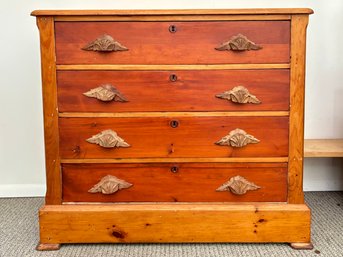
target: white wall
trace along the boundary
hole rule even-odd
[[[0,132],[0,196],[27,196],[44,195],[45,186],[42,107],[40,74],[38,30],[36,26],[34,17],[28,16],[33,9],[160,9],[247,8],[308,7],[314,9],[315,14],[311,16],[308,32],[307,71],[306,111],[306,138],[330,138],[343,137],[343,103],[341,99],[343,95],[343,58],[342,54],[343,38],[343,18],[341,14],[343,9],[343,1],[339,0],[314,1],[306,0],[276,0],[272,1],[262,0],[231,1],[215,0],[118,0],[114,1],[86,0],[46,0],[42,1],[26,0],[1,1],[0,20]],[[305,179],[304,186],[305,190],[343,190],[343,170],[342,159],[307,159],[305,163]]]

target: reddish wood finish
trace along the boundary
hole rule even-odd
[[[218,117],[183,117],[169,118],[165,117],[127,118],[60,118],[60,134],[61,158],[126,158],[149,157],[265,157],[288,156],[288,117],[228,117],[220,116]],[[128,148],[104,148],[97,145],[86,142],[86,139],[106,129],[111,129],[117,132],[119,136],[132,146]],[[235,148],[227,146],[219,146],[214,144],[216,142],[236,128],[241,128],[261,141],[256,144],[251,144],[241,148]],[[177,120],[179,124],[178,128],[173,128],[169,125],[172,120]]]
[[[59,112],[109,112],[164,111],[236,111],[289,110],[289,70],[208,70],[204,71],[59,71],[57,75],[59,108]],[[83,93],[106,83],[114,85],[121,93],[125,95],[129,102],[104,102],[84,96]],[[229,90],[238,85],[244,86],[263,103],[259,104],[239,104],[214,97],[218,94]],[[168,77],[174,73],[177,77],[177,81],[173,82]]]
[[[54,27],[54,19],[51,17],[39,17],[37,20],[37,25],[39,29],[40,35],[41,65],[42,87],[44,118],[44,130],[45,152],[45,159],[46,175],[47,187],[45,199],[45,204],[60,204],[62,196],[61,176],[60,169],[59,140],[58,119],[57,96],[55,54]]]
[[[247,63],[289,63],[290,21],[211,21],[209,22],[59,22],[55,22],[56,36],[56,42],[57,64],[172,64]],[[81,50],[87,43],[91,42],[103,34],[108,34],[129,49],[130,51],[101,53]],[[262,46],[263,50],[238,52],[226,51],[218,51],[213,49],[239,33],[245,35],[252,41]],[[169,25],[175,25],[177,29],[176,33],[169,32]]]
[[[243,202],[247,201],[260,202],[284,202],[287,198],[287,164],[283,163],[269,164],[225,164],[221,163],[201,164],[193,163],[171,164],[154,164],[147,164],[64,164],[62,168],[63,172],[63,202],[70,202],[175,202]],[[89,189],[100,181],[105,175],[112,175],[124,180],[133,184],[130,188],[121,190],[111,195],[104,195],[100,193],[88,193]],[[261,187],[260,189],[253,191],[249,191],[244,195],[236,195],[230,192],[217,192],[216,189],[232,177],[238,175],[242,176]],[[175,166],[178,167],[178,172],[174,173],[170,169]]]

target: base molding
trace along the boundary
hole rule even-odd
[[[77,205],[45,205],[39,210],[40,233],[40,241],[43,245],[67,243],[131,243],[150,242],[169,243],[192,242],[274,242],[301,243],[308,244],[310,240],[310,210],[305,204],[285,204],[281,203],[267,204],[203,204],[179,203],[171,204],[148,204],[142,203],[137,204]]]
[[[8,184],[4,185],[0,185],[0,197],[2,198],[23,197],[41,197],[45,195],[46,190],[46,186],[43,184]]]

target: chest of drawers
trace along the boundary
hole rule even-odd
[[[39,250],[58,249],[60,244],[67,243],[199,242],[288,242],[295,248],[310,248],[310,211],[304,202],[302,188],[305,43],[309,9],[254,9],[249,10],[79,11],[34,11],[40,32],[44,113],[47,189],[45,205],[39,210],[40,238]]]

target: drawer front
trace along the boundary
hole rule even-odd
[[[287,195],[287,164],[224,164],[214,163],[206,164],[184,163],[182,164],[84,164],[80,165],[74,164],[66,164],[62,165],[63,175],[63,202],[70,202],[243,202],[247,201],[258,202],[285,202]],[[225,183],[234,177],[235,183]]]
[[[288,153],[288,117],[175,117],[171,118],[163,117],[129,118],[59,118],[60,132],[60,153],[62,158],[129,158],[152,157],[268,157],[286,157]],[[245,131],[236,130],[238,128]]]
[[[181,111],[226,111],[275,110],[289,110],[289,70],[214,70],[196,71],[191,71],[61,71],[57,73],[58,89],[58,104],[60,112],[118,112]],[[104,85],[110,85],[115,88],[117,92],[113,92]]]
[[[289,63],[290,21],[229,21],[217,22],[55,22],[57,64],[206,64],[211,63],[215,64],[230,63]],[[224,50],[228,46],[233,49],[251,49],[238,51]],[[248,39],[241,39],[232,38],[240,34]],[[262,47],[259,51],[252,49]],[[222,43],[228,43],[225,47]]]

